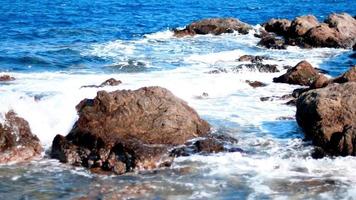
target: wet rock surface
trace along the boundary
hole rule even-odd
[[[99,91],[97,95],[94,99],[85,99],[76,106],[79,116],[79,118],[68,135],[66,136],[57,135],[53,142],[51,156],[63,162],[101,171],[107,171],[121,174],[135,170],[148,169],[169,165],[172,161],[172,157],[169,156],[169,150],[184,144],[189,140],[200,137],[209,137],[210,125],[199,117],[197,113],[183,101],[164,88],[158,87],[145,87],[134,91],[128,90],[120,90],[112,92]],[[210,143],[217,147],[215,143]]]
[[[273,79],[273,82],[281,83],[296,84],[300,85],[309,86],[320,76],[323,76],[318,74],[317,70],[313,68],[311,64],[306,61],[301,61],[294,67],[290,69],[288,69],[286,73],[280,76]]]
[[[42,147],[41,147],[39,139],[32,133],[30,128],[28,122],[22,118],[18,117],[16,113],[12,111],[5,114],[5,119],[4,123],[0,123],[0,164],[4,164],[16,162],[21,162],[30,160],[40,155],[42,151]]]
[[[210,18],[194,22],[186,26],[186,28],[182,30],[174,30],[174,35],[177,37],[184,37],[184,36],[200,34],[203,35],[208,34],[219,35],[225,33],[231,33],[235,31],[236,31],[242,34],[247,34],[252,28],[251,26],[245,23],[233,18]]]
[[[332,84],[324,88],[309,91],[302,94],[297,101],[297,107],[296,118],[298,123],[304,131],[307,138],[311,139],[318,148],[312,155],[317,158],[326,155],[343,155],[341,156],[351,155],[356,156],[356,95],[356,82],[347,82],[349,83],[337,84]]]

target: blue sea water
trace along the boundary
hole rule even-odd
[[[29,122],[32,132],[38,136],[45,150],[39,159],[28,163],[20,163],[0,166],[0,199],[79,199],[83,197],[90,199],[353,199],[356,195],[356,159],[352,157],[326,158],[315,160],[310,157],[312,146],[304,137],[294,118],[296,108],[285,105],[286,100],[261,101],[260,97],[273,97],[289,94],[299,86],[273,83],[272,79],[284,73],[287,65],[292,66],[305,59],[314,66],[326,70],[329,76],[337,76],[356,63],[351,50],[326,48],[304,49],[292,46],[286,50],[271,50],[256,46],[259,39],[253,36],[254,30],[245,36],[235,33],[218,36],[207,35],[181,38],[175,38],[170,30],[203,18],[214,17],[235,17],[258,28],[260,24],[271,18],[282,18],[293,19],[299,15],[314,14],[321,22],[332,12],[345,12],[356,16],[356,0],[283,0],[279,1],[259,0],[220,1],[210,0],[170,0],[166,1],[142,0],[115,1],[63,0],[0,0],[0,74],[9,74],[17,79],[12,82],[0,83],[0,123],[4,113],[11,109]],[[77,118],[75,107],[83,98],[93,98],[98,90],[134,89],[152,85],[166,87],[179,97],[186,101],[206,120],[212,125],[214,133],[232,136],[239,140],[235,148],[242,148],[244,152],[213,154],[208,156],[196,155],[177,159],[171,168],[131,173],[121,176],[104,176],[92,174],[85,169],[66,165],[48,158],[47,153],[56,134],[66,135]],[[246,69],[236,71],[236,66],[244,64],[237,59],[244,54],[269,56],[263,63],[276,64],[280,73],[263,73]],[[122,80],[123,84],[114,87],[96,88],[80,88],[84,85],[97,85],[111,77]],[[251,88],[245,80],[255,80],[265,82],[267,87]],[[220,70],[224,73],[212,74],[211,70]]]
[[[70,1],[54,0],[50,1],[24,0],[1,0],[0,5],[0,71],[51,71],[66,70],[74,68],[83,68],[100,71],[109,61],[99,57],[82,55],[82,51],[89,48],[92,44],[115,40],[132,40],[144,37],[144,35],[178,27],[182,27],[195,20],[210,17],[234,17],[251,24],[260,24],[271,18],[285,18],[292,19],[299,15],[312,14],[322,20],[333,12],[347,12],[351,14],[356,14],[356,2],[351,0],[325,0],[321,1],[305,0],[283,0],[279,1],[259,0],[246,0],[232,1],[222,0],[218,1],[212,0],[173,0],[166,1],[144,0],[136,0],[120,1],[110,0],[94,1],[86,0]]]

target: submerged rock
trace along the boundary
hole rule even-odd
[[[186,26],[186,28],[182,30],[174,30],[174,35],[177,37],[184,37],[182,36],[201,34],[203,35],[208,34],[219,35],[225,33],[231,33],[235,31],[236,31],[242,34],[247,34],[252,28],[251,26],[245,23],[233,18],[210,18],[194,22]]]
[[[22,118],[18,117],[13,111],[9,111],[9,112],[5,114],[5,121],[2,125],[0,122],[0,164],[4,164],[8,163],[17,162],[28,161],[41,154],[42,150],[39,139],[34,135],[32,133],[29,126],[28,122]]]
[[[290,69],[288,69],[286,73],[278,77],[273,79],[273,82],[282,83],[295,84],[309,86],[320,76],[323,76],[318,74],[317,70],[314,69],[311,64],[306,61],[301,61],[294,67]]]
[[[122,83],[122,81],[114,79],[115,78],[111,78],[103,82],[99,85],[87,85],[80,87],[83,88],[89,88],[87,87],[98,88],[108,86],[116,86]]]
[[[242,71],[244,68],[250,71],[255,71],[267,73],[274,73],[279,72],[277,65],[266,64],[260,63],[252,63],[250,64],[242,64],[235,67],[232,70],[236,72]]]
[[[68,135],[65,137],[57,135],[53,142],[51,156],[63,162],[75,165],[79,165],[91,168],[97,168],[104,171],[110,171],[120,174],[137,169],[150,169],[169,164],[173,160],[168,156],[168,150],[184,144],[189,140],[199,137],[204,137],[209,135],[210,129],[210,125],[199,117],[197,113],[182,100],[176,97],[169,90],[159,87],[145,87],[134,91],[128,90],[120,90],[112,92],[99,91],[97,95],[94,99],[86,99],[79,103],[77,107],[79,118]]]
[[[189,156],[198,153],[204,155],[212,153],[227,152],[242,152],[243,150],[236,148],[227,147],[226,143],[230,146],[238,142],[237,140],[229,136],[217,135],[211,135],[211,136],[204,138],[199,139],[195,141],[190,141],[183,145],[177,148],[173,149],[170,153],[171,156],[176,157],[185,156]]]
[[[268,59],[268,57],[264,56],[258,56],[248,55],[244,55],[242,56],[237,60],[241,62],[245,62],[249,61],[247,62],[257,63],[261,62],[266,59]]]
[[[15,80],[15,78],[8,75],[1,75],[0,77],[0,81],[11,81]]]
[[[259,81],[252,81],[246,80],[245,82],[250,85],[250,86],[254,88],[259,87],[264,87],[268,85]]]
[[[356,156],[356,82],[348,82],[350,83],[338,84],[333,84],[321,89],[311,90],[302,94],[297,101],[297,107],[296,118],[298,123],[303,129],[307,138],[311,139],[316,146],[320,148],[328,154],[335,155],[343,155],[341,156],[351,155]],[[319,149],[314,157],[319,157],[324,154]]]

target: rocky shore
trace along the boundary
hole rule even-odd
[[[134,90],[99,91],[94,99],[84,99],[75,107],[79,117],[67,135],[57,135],[54,139],[49,153],[51,158],[57,159],[61,162],[76,166],[82,166],[96,173],[119,174],[130,172],[170,166],[176,157],[197,154],[203,155],[221,152],[244,151],[237,148],[229,148],[230,144],[237,144],[237,139],[224,135],[216,135],[212,133],[210,124],[199,116],[196,111],[166,88],[156,87],[145,87]],[[289,99],[288,105],[296,105],[296,119],[305,134],[305,138],[311,140],[315,148],[312,156],[317,159],[326,156],[356,156],[356,66],[352,66],[343,74],[334,78],[329,78],[311,65],[308,61],[303,60],[293,67],[285,66],[286,72],[280,76],[272,78],[274,83],[299,85],[303,87],[289,94],[279,97],[271,97],[261,98],[261,102],[275,98]],[[272,19],[262,24],[261,30],[255,30],[259,48],[285,49],[289,45],[305,48],[326,47],[351,49],[355,50],[356,38],[356,22],[355,18],[345,13],[329,15],[324,22],[319,22],[315,16],[310,15],[298,17],[291,21],[287,19]],[[40,156],[43,150],[38,138],[33,134],[27,121],[17,116],[12,110],[4,115],[4,121],[0,126],[0,164],[27,161]],[[220,35],[226,33],[238,32],[240,34],[247,34],[254,29],[251,25],[232,18],[212,18],[194,22],[188,25],[182,30],[174,29],[174,37],[192,36],[202,34]],[[244,55],[236,59],[240,62],[247,62],[232,68],[235,73],[244,69],[265,73],[279,73],[278,65],[262,63],[269,57],[261,56]],[[121,80],[109,79],[98,85],[85,85],[81,88],[99,88],[122,85]],[[264,82],[245,80],[253,88],[268,86]],[[8,75],[4,75],[0,77],[2,83],[16,80]],[[213,74],[226,73],[226,69],[220,68],[207,73]]]

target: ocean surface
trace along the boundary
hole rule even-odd
[[[42,159],[26,163],[0,166],[0,199],[77,199],[81,197],[92,199],[285,199],[356,199],[356,157],[327,158],[315,160],[310,157],[312,146],[304,137],[294,118],[295,107],[285,105],[285,100],[260,101],[261,97],[280,96],[290,93],[299,86],[272,83],[272,79],[286,72],[283,66],[293,66],[301,60],[307,60],[315,67],[327,70],[329,77],[337,76],[356,63],[355,59],[350,58],[351,50],[325,48],[305,49],[290,47],[286,50],[269,50],[256,46],[258,39],[253,36],[254,30],[247,35],[235,33],[218,36],[209,35],[180,38],[174,38],[171,30],[199,19],[210,17],[235,17],[256,27],[271,18],[292,18],[311,13],[321,21],[333,12],[346,12],[356,16],[356,1],[348,0],[283,0],[279,1],[259,0],[221,1],[207,0],[170,0],[166,1],[142,0],[114,1],[64,0],[0,0],[0,74],[9,74],[17,79],[11,83],[0,83],[0,121],[5,112],[12,109],[28,121],[34,134],[38,136],[45,149],[49,149],[55,134],[67,135],[77,117],[75,107],[82,99],[94,97],[99,88],[80,88],[84,85],[99,84],[109,78],[120,79],[123,85],[101,88],[110,91],[121,89],[136,89],[141,87],[158,85],[169,89],[177,96],[183,99],[213,126],[213,132],[232,136],[239,140],[235,147],[242,148],[244,152],[214,154],[209,156],[196,155],[177,159],[171,168],[128,174],[121,176],[104,176],[92,174],[83,168],[69,166],[50,159],[44,151]],[[264,63],[277,64],[281,73],[262,73],[245,69],[238,71],[234,70],[237,65],[244,63],[236,60],[244,54],[269,56]],[[244,80],[259,80],[269,86],[253,89]],[[216,69],[224,69],[224,73],[215,74],[207,73]]]

